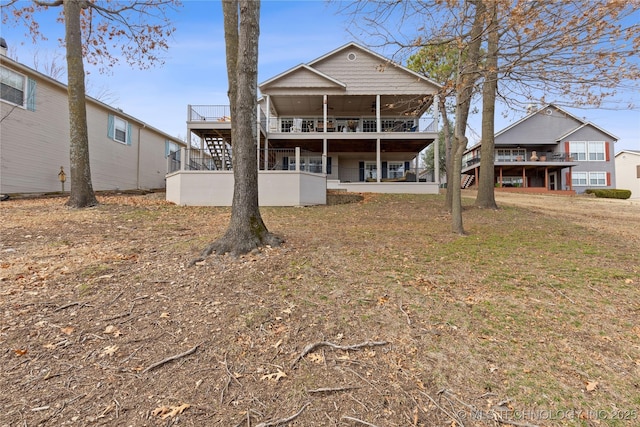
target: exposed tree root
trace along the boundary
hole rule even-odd
[[[219,255],[229,254],[235,257],[249,253],[254,250],[267,246],[274,247],[280,246],[284,241],[282,238],[265,230],[259,233],[253,232],[250,230],[233,230],[230,228],[222,237],[208,245],[203,251],[199,260],[210,255],[214,252]]]

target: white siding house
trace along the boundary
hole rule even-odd
[[[23,193],[45,193],[62,191],[58,176],[61,166],[67,174],[66,191],[70,188],[69,120],[66,85],[0,54],[1,99],[0,105],[0,194]],[[92,98],[86,97],[90,161],[93,187],[95,191],[108,190],[156,189],[164,188],[168,153],[185,146],[184,142],[160,131],[135,118]]]
[[[623,150],[615,155],[615,164],[617,188],[622,189],[631,190],[631,199],[640,199],[640,150]]]
[[[283,72],[259,84],[261,96],[258,102],[259,120],[256,145],[259,170],[259,204],[264,205],[301,205],[325,203],[327,188],[360,192],[438,194],[440,183],[422,178],[418,159],[421,152],[437,138],[437,120],[427,114],[440,88],[438,84],[356,43],[349,43],[316,59]],[[202,143],[202,149],[214,160],[209,164],[201,163],[202,154],[194,151],[185,154],[179,170],[171,171],[167,177],[167,199],[179,204],[231,205],[231,189],[223,191],[234,182],[228,180],[232,166],[233,142],[230,137],[233,120],[226,105],[189,105],[187,121],[187,135],[197,137]]]

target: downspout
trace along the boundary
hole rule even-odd
[[[140,189],[140,164],[141,142],[141,133],[142,129],[146,128],[146,124],[144,123],[141,125],[143,126],[138,129],[138,141],[137,152],[136,181],[136,187],[139,191]]]
[[[323,138],[323,144],[322,165],[322,170],[323,174],[327,175],[327,139],[326,135],[327,129],[327,95],[323,95],[323,117],[324,121],[323,130],[324,137]]]

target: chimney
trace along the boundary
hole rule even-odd
[[[0,37],[0,55],[5,56],[7,56],[7,44],[4,38]]]

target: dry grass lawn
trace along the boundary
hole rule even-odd
[[[157,196],[108,195],[99,197],[101,204],[94,209],[68,210],[60,198],[6,201],[0,204],[0,427],[9,426],[385,426],[640,426],[640,203],[573,197],[526,196],[498,193],[499,211],[473,209],[471,198],[465,199],[464,223],[469,235],[464,238],[450,233],[450,218],[442,210],[443,196],[368,195],[359,203],[303,208],[262,208],[263,217],[270,230],[285,238],[286,244],[237,259],[216,255],[190,266],[201,250],[225,230],[231,210],[224,208],[179,207],[167,203]]]

